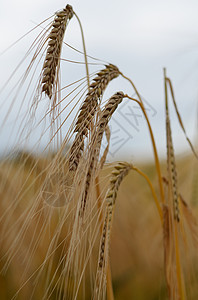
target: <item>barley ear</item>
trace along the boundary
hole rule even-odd
[[[167,152],[167,164],[168,172],[169,184],[169,188],[171,192],[171,195],[173,203],[173,209],[174,217],[177,221],[178,223],[180,219],[179,208],[178,194],[177,179],[177,175],[175,159],[174,150],[173,146],[171,128],[169,114],[168,98],[166,80],[166,76],[165,79],[165,100],[166,120],[166,132]]]
[[[131,164],[123,162],[119,162],[115,167],[111,174],[110,185],[106,195],[106,208],[105,217],[103,225],[102,234],[100,244],[98,262],[96,277],[94,293],[94,299],[100,299],[99,295],[100,295],[104,286],[104,282],[106,282],[108,268],[109,254],[110,242],[110,238],[113,220],[113,216],[115,207],[115,203],[120,184],[132,168]],[[107,283],[110,284],[110,282]]]
[[[73,10],[71,6],[67,4],[66,8],[56,13],[54,20],[52,24],[52,28],[50,33],[48,37],[48,42],[47,53],[44,62],[42,72],[42,92],[43,92],[51,99],[53,92],[54,87],[56,78],[57,78],[57,72],[60,61],[60,58],[63,40],[66,28],[68,21],[72,18],[73,14]]]
[[[83,216],[88,196],[91,183],[93,179],[93,175],[95,172],[97,168],[100,150],[103,136],[104,132],[108,125],[108,123],[111,118],[113,114],[116,110],[118,106],[122,101],[125,96],[123,92],[118,92],[112,96],[108,101],[101,113],[101,116],[96,126],[96,130],[94,135],[93,133],[93,138],[91,142],[90,159],[90,161],[86,177],[85,187],[82,198],[81,207],[81,213],[79,213]]]
[[[119,76],[119,71],[117,67],[111,64],[106,66],[106,68],[97,73],[97,76],[93,80],[85,99],[80,109],[75,126],[74,132],[76,132],[75,138],[70,150],[69,159],[70,170],[76,171],[84,150],[84,139],[88,134],[96,112],[102,96],[106,88],[110,81]]]
[[[178,293],[178,297],[183,300],[185,299],[185,288],[183,280],[183,272],[181,263],[179,243],[179,223],[180,219],[179,202],[179,197],[177,187],[177,176],[175,160],[173,145],[172,140],[170,121],[169,117],[168,98],[167,86],[166,75],[166,69],[164,69],[164,78],[165,96],[165,100],[166,122],[166,127],[167,149],[167,157],[168,179],[168,183],[169,181],[168,187],[169,195],[168,199],[172,206],[169,206],[169,210],[173,207],[173,218],[172,224],[174,233],[174,237],[173,239],[174,243],[175,259],[176,271],[177,285]],[[170,213],[172,216],[171,210]]]

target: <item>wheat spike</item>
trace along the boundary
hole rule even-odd
[[[179,204],[178,197],[177,180],[177,176],[176,165],[175,161],[174,150],[172,140],[171,130],[170,125],[170,121],[168,113],[166,115],[166,119],[167,139],[167,150],[168,170],[170,179],[173,201],[173,205],[174,217],[178,222],[180,221]]]
[[[173,145],[172,138],[170,121],[169,114],[168,101],[168,97],[166,77],[166,69],[164,69],[165,96],[166,121],[166,127],[167,149],[167,156],[168,178],[168,182],[169,204],[171,203],[173,206],[173,214],[169,205],[169,210],[171,218],[171,225],[173,228],[173,235],[172,240],[175,242],[171,244],[174,245],[174,249],[173,249],[175,265],[176,266],[175,273],[175,284],[177,288],[176,290],[176,294],[175,298],[171,296],[171,299],[180,299],[184,300],[186,298],[185,293],[185,287],[184,283],[182,266],[181,261],[180,255],[179,232],[180,213],[179,206],[179,197],[177,185],[177,176],[175,160]]]
[[[108,64],[105,69],[101,70],[93,80],[93,82],[90,86],[90,88],[82,105],[76,122],[74,132],[77,133],[74,141],[71,147],[69,161],[70,166],[70,170],[76,171],[84,148],[84,139],[87,135],[89,130],[100,100],[109,82],[115,78],[119,76],[120,73],[117,67],[111,64]]]
[[[67,4],[66,8],[61,11],[57,12],[55,18],[53,22],[51,31],[48,37],[48,43],[47,52],[44,63],[42,73],[42,92],[46,92],[44,93],[51,99],[52,95],[53,87],[55,83],[55,79],[57,75],[57,69],[59,64],[62,45],[64,35],[68,21],[72,18],[73,14],[73,10],[71,6]]]
[[[122,181],[129,172],[129,171],[133,169],[133,165],[125,162],[120,162],[113,168],[116,169],[112,172],[112,176],[110,181],[110,185],[106,198],[107,207],[108,223],[107,233],[108,243],[109,245],[111,229],[113,218],[113,212],[117,195],[119,188],[120,185]]]
[[[169,189],[171,196],[173,205],[173,209],[174,219],[178,222],[180,221],[179,206],[178,196],[177,179],[176,165],[175,161],[174,150],[173,146],[171,128],[169,115],[168,96],[167,90],[166,75],[166,71],[164,68],[165,88],[165,103],[166,123],[166,131],[167,151],[167,164],[169,183]]]
[[[131,164],[124,162],[119,162],[115,167],[111,174],[110,185],[106,197],[106,210],[105,217],[103,225],[102,234],[100,244],[98,262],[96,277],[96,283],[94,293],[94,299],[101,299],[100,295],[101,295],[103,287],[106,281],[106,275],[108,259],[109,254],[110,238],[111,231],[113,219],[113,214],[115,205],[115,201],[117,197],[117,193],[120,185],[122,181],[129,172],[133,167]]]
[[[83,213],[84,212],[87,199],[92,176],[95,170],[95,165],[98,161],[103,135],[110,119],[117,108],[118,106],[122,101],[125,96],[123,92],[118,92],[115,94],[110,98],[102,111],[101,116],[96,126],[96,130],[95,134],[91,143],[91,149],[90,162],[86,178],[85,187],[82,200],[81,207],[82,211],[80,212]]]

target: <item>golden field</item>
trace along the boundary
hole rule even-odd
[[[67,242],[59,247],[53,257],[50,268],[46,266],[38,280],[34,272],[42,263],[46,256],[50,241],[56,231],[59,218],[65,208],[46,208],[42,210],[43,205],[42,198],[38,206],[34,218],[28,220],[27,216],[46,175],[43,171],[49,163],[49,159],[30,156],[26,153],[22,153],[12,161],[2,162],[1,173],[1,200],[1,222],[0,226],[1,234],[1,266],[3,270],[0,279],[0,292],[2,300],[9,300],[23,286],[16,299],[30,299],[30,295],[34,294],[32,299],[42,299],[46,288],[46,276],[55,288],[49,299],[57,299],[57,290],[56,281],[61,271],[61,266],[54,278],[54,274],[63,252],[67,253],[67,244],[69,243],[71,222],[69,213],[59,237],[59,243],[67,236]],[[131,171],[121,184],[116,202],[115,213],[110,250],[110,257],[112,273],[112,277],[115,299],[167,299],[167,295],[163,263],[163,250],[162,229],[155,205],[148,185],[140,175]],[[191,156],[182,156],[177,159],[179,190],[185,200],[190,203],[196,216],[198,212],[197,208],[198,192],[197,186],[198,170],[196,160]],[[197,260],[196,251],[193,246],[181,253],[187,261],[185,268],[193,274],[188,280],[187,286],[188,292],[191,296],[187,299],[197,299],[198,294],[197,289]],[[93,250],[90,267],[94,269],[87,272],[85,282],[86,292],[80,291],[77,299],[90,299],[91,279],[90,273],[95,272],[98,252],[96,243]],[[154,165],[150,162],[139,166],[150,178],[153,184],[157,188],[157,179]],[[106,182],[113,167],[107,166],[100,175],[100,186],[104,196],[107,186]],[[166,176],[166,170],[165,163],[162,163],[163,176]],[[14,209],[17,193],[21,198]],[[25,226],[25,232],[19,234]],[[68,204],[71,210],[74,205]],[[9,258],[9,264],[4,269]],[[21,165],[21,161],[26,162]],[[42,177],[37,175],[42,173]]]

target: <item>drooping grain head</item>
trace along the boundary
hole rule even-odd
[[[60,56],[62,47],[63,40],[66,28],[68,21],[72,18],[73,14],[73,10],[71,6],[67,4],[66,8],[61,11],[57,12],[55,18],[53,22],[51,31],[48,37],[48,43],[47,52],[44,63],[43,67],[42,76],[42,92],[46,92],[44,93],[51,99],[55,82],[56,77],[57,75],[57,71],[60,60]]]
[[[133,167],[131,164],[124,162],[120,162],[115,166],[113,171],[112,172],[112,176],[110,180],[110,185],[107,193],[106,200],[106,204],[107,206],[106,211],[106,215],[104,224],[105,228],[107,226],[106,231],[103,227],[103,233],[105,232],[105,238],[109,239],[108,240],[104,242],[109,244],[106,247],[109,249],[110,236],[113,218],[113,214],[115,203],[115,201],[117,197],[117,193],[120,185],[122,181],[129,172]],[[103,252],[105,248],[103,245],[104,244],[103,239],[104,241],[104,237],[103,236],[100,251],[99,262],[98,264],[100,268],[103,266],[104,262],[103,263],[104,254]]]
[[[90,89],[82,106],[75,126],[74,132],[82,132],[83,135],[87,135],[87,131],[89,130],[91,124],[90,121],[93,117],[94,115],[100,99],[104,92],[109,82],[115,78],[119,76],[119,71],[117,67],[111,64],[107,65],[105,69],[101,70],[93,80],[93,83],[90,85]],[[82,124],[82,121],[84,121],[84,124]]]
[[[106,199],[107,203],[111,203],[114,204],[116,199],[118,190],[121,183],[124,178],[133,167],[133,165],[126,162],[120,162],[115,166],[111,176],[110,185],[108,193]]]
[[[102,293],[102,289],[105,284],[106,286],[106,280],[107,266],[109,254],[110,240],[111,231],[113,220],[113,216],[115,205],[115,201],[117,197],[117,193],[120,185],[125,176],[126,176],[133,167],[131,164],[124,162],[119,162],[115,167],[112,174],[110,181],[110,185],[107,193],[106,200],[106,211],[105,216],[100,243],[98,262],[96,277],[94,293],[94,299],[101,299],[97,296]]]
[[[118,106],[122,101],[125,96],[123,92],[118,92],[115,94],[110,98],[102,111],[101,116],[97,124],[96,125],[96,131],[95,131],[91,142],[90,153],[91,153],[90,158],[90,162],[88,168],[88,170],[85,183],[85,187],[82,199],[81,210],[81,212],[82,216],[84,212],[90,186],[92,178],[95,172],[96,167],[98,163],[98,160],[102,141],[103,135],[107,126],[108,126],[108,123]]]
[[[70,170],[75,171],[77,168],[84,149],[84,143],[83,143],[85,136],[87,136],[94,118],[98,105],[105,90],[109,82],[115,78],[119,76],[120,72],[116,66],[108,64],[105,69],[101,70],[93,80],[93,82],[90,86],[90,88],[82,105],[76,122],[74,132],[76,132],[76,136],[71,148],[69,160],[70,164]]]
[[[107,125],[113,114],[117,108],[118,106],[122,101],[125,96],[125,95],[122,91],[115,93],[109,100],[102,111],[101,117],[97,125],[97,143],[100,143],[101,141],[101,135],[103,135]]]

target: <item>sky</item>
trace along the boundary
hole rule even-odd
[[[186,1],[159,1],[146,0],[134,1],[125,0],[119,1],[69,1],[82,23],[88,54],[101,60],[115,64],[124,74],[132,79],[145,102],[148,113],[157,142],[158,149],[161,156],[165,155],[164,87],[163,80],[163,68],[166,67],[168,76],[172,81],[177,103],[188,134],[195,144],[197,129],[198,80],[198,28],[197,20],[198,2],[190,0]],[[61,8],[65,7],[67,3],[63,1],[39,0],[29,1],[19,0],[1,1],[0,20],[1,31],[0,58],[0,90],[18,63],[22,59],[31,43],[42,28],[36,29],[2,54],[2,52],[35,26]],[[127,156],[132,160],[144,157],[152,157],[152,150],[146,125],[143,116],[135,104],[125,102],[120,107],[111,121],[112,137],[109,159],[116,159],[121,156]],[[173,107],[170,104],[175,149],[178,154],[188,151],[189,147],[179,126]],[[77,49],[82,50],[81,37],[77,21],[72,19],[67,30],[64,40]],[[63,69],[62,77],[66,83],[79,79],[78,70],[82,70],[81,66],[65,62]],[[122,79],[115,79],[103,97],[109,98],[114,91],[121,90],[134,96],[132,88]],[[16,125],[10,138],[8,127],[0,132],[3,142],[1,147],[5,148],[13,143],[17,129]],[[83,57],[71,51],[64,46],[62,58],[83,61]],[[6,90],[0,94],[4,104],[0,113],[2,119],[9,107],[6,101]],[[17,81],[17,75],[8,82],[11,88]],[[99,65],[90,67],[90,71],[98,70],[103,67]],[[16,116],[16,112],[14,107],[10,115]],[[21,72],[25,72],[25,65],[21,67]],[[89,58],[89,62],[95,62]]]

